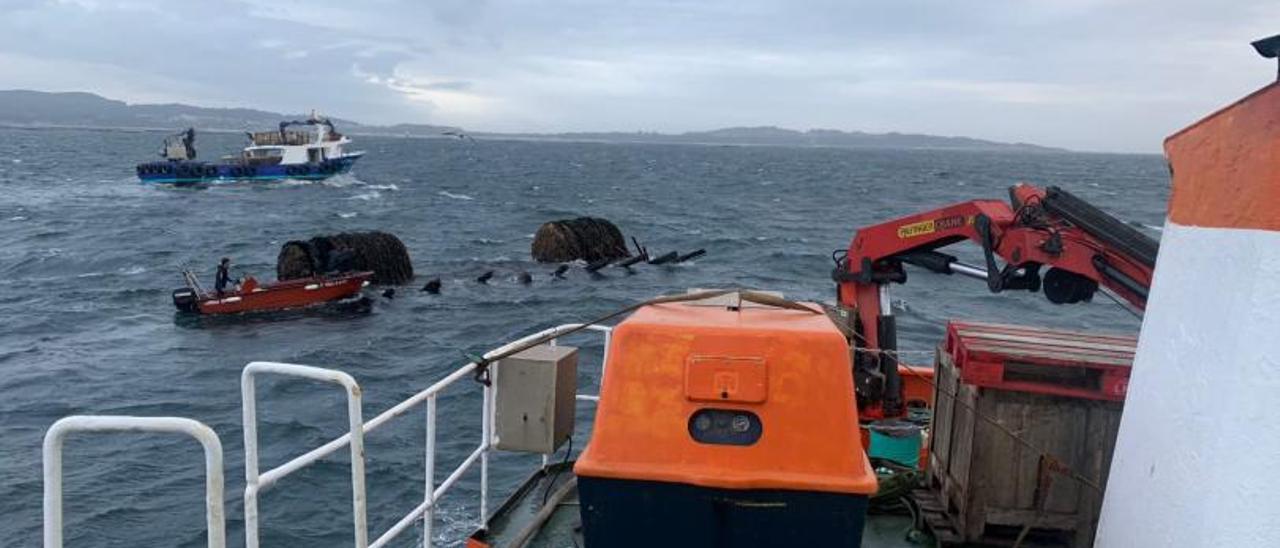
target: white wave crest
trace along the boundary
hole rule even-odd
[[[441,196],[453,199],[462,200],[468,200],[466,201],[474,200],[474,197],[464,194],[455,194],[447,191],[441,190],[437,194]]]

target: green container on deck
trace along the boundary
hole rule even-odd
[[[870,433],[870,445],[868,453],[870,457],[888,459],[913,468],[919,468],[919,458],[922,442],[922,431],[921,426],[910,422],[894,419],[889,419],[872,423],[867,427]]]

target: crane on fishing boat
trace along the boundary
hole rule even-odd
[[[839,307],[853,336],[861,411],[872,416],[897,416],[903,413],[895,319],[890,306],[890,285],[907,282],[906,264],[942,274],[958,274],[984,281],[993,294],[1009,290],[1041,292],[1055,305],[1088,302],[1100,291],[1140,315],[1146,304],[1158,250],[1157,241],[1058,186],[1041,189],[1023,182],[1009,188],[1010,201],[973,200],[933,209],[858,229],[848,248],[833,253],[836,266],[831,276],[838,285]],[[985,265],[969,265],[939,249],[964,241],[972,241],[981,247]]]

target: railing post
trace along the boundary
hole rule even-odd
[[[602,385],[603,380],[606,369],[610,346],[612,329],[607,329],[603,331],[604,347],[601,358],[601,368],[600,381],[597,386],[598,390]]]
[[[85,416],[69,416],[56,421],[46,433],[43,444],[44,499],[43,504],[44,548],[61,548],[63,543],[62,486],[62,447],[67,434],[78,431],[116,431],[180,433],[190,436],[200,442],[205,453],[207,544],[210,548],[225,548],[225,520],[223,502],[223,450],[217,434],[206,425],[190,419],[170,417]]]
[[[487,528],[488,507],[487,503],[488,493],[488,463],[491,446],[493,409],[494,405],[493,398],[493,386],[485,385],[483,389],[482,434],[481,470],[480,501],[479,509],[480,513],[480,521],[479,526],[483,529]]]
[[[366,492],[365,486],[364,447],[363,443],[364,427],[362,415],[362,394],[360,388],[352,381],[352,385],[346,385],[349,394],[348,401],[348,407],[350,430],[350,451],[351,455],[353,520],[355,529],[354,534],[355,548],[366,548],[368,544],[367,509]]]
[[[256,394],[253,373],[247,366],[242,372],[241,380],[242,402],[242,426],[244,441],[245,471],[246,485],[244,496],[244,508],[246,548],[259,548],[259,517],[257,503],[257,497],[259,477],[257,437],[256,426]]]
[[[258,453],[256,427],[256,401],[254,375],[259,372],[273,373],[334,383],[342,386],[347,394],[350,433],[346,437],[351,451],[352,496],[355,548],[366,548],[368,544],[363,436],[365,427],[362,417],[362,391],[354,379],[344,372],[308,366],[268,362],[251,362],[242,371],[242,404],[244,424],[246,471],[245,506],[246,548],[259,547],[259,516],[257,498],[259,493],[280,478],[310,463],[303,458],[296,459],[268,472],[265,476],[258,474]]]
[[[43,501],[43,540],[45,548],[62,548],[62,444],[65,434],[57,428],[59,423],[55,423],[46,434],[43,444],[43,486],[44,490]]]
[[[423,548],[430,548],[432,543],[432,530],[435,502],[434,498],[435,484],[434,477],[437,411],[436,402],[436,395],[431,395],[426,402],[426,418],[425,489],[424,501],[425,509],[423,519]]]
[[[254,362],[245,367],[242,380],[246,465],[245,515],[247,548],[258,548],[259,519],[257,495],[282,478],[340,449],[343,444],[351,444],[352,466],[353,510],[356,528],[355,539],[357,548],[385,546],[419,519],[423,519],[423,547],[431,547],[435,509],[445,492],[479,461],[480,468],[480,527],[486,527],[488,518],[489,454],[493,449],[496,399],[496,387],[492,385],[483,387],[481,434],[480,444],[437,488],[434,473],[438,430],[437,393],[457,381],[468,377],[478,367],[474,362],[462,367],[431,386],[385,411],[367,423],[362,422],[360,388],[350,376],[339,371],[290,364]],[[264,473],[259,473],[254,374],[265,372],[308,378],[340,384],[347,388],[350,432]],[[423,502],[372,543],[367,543],[367,526],[363,435],[423,402],[427,408],[424,495]],[[533,339],[581,327],[581,324],[564,324],[514,341],[484,354],[489,357]],[[607,327],[591,326],[591,330],[603,332],[607,354],[611,331]],[[499,373],[495,368],[491,377],[495,379]],[[550,340],[550,344],[557,345],[559,340]],[[543,455],[544,467],[548,458]]]

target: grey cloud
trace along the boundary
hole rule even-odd
[[[473,87],[473,83],[468,81],[442,81],[424,84],[420,87],[429,90],[467,91]]]
[[[271,0],[188,2],[81,0],[77,2],[8,2],[0,26],[0,56],[23,60],[0,72],[0,87],[40,87],[40,83],[116,92],[121,99],[166,97],[220,106],[239,105],[290,111],[316,107],[337,115],[373,122],[431,122],[487,130],[692,130],[734,125],[770,125],[951,134],[1088,149],[1156,151],[1162,137],[1217,106],[1268,81],[1275,73],[1248,50],[1247,40],[1280,31],[1280,14],[1269,1],[1253,0],[1214,3],[1185,0],[1068,0],[965,2],[931,0],[798,2],[737,0],[690,2],[661,0],[542,2]]]

